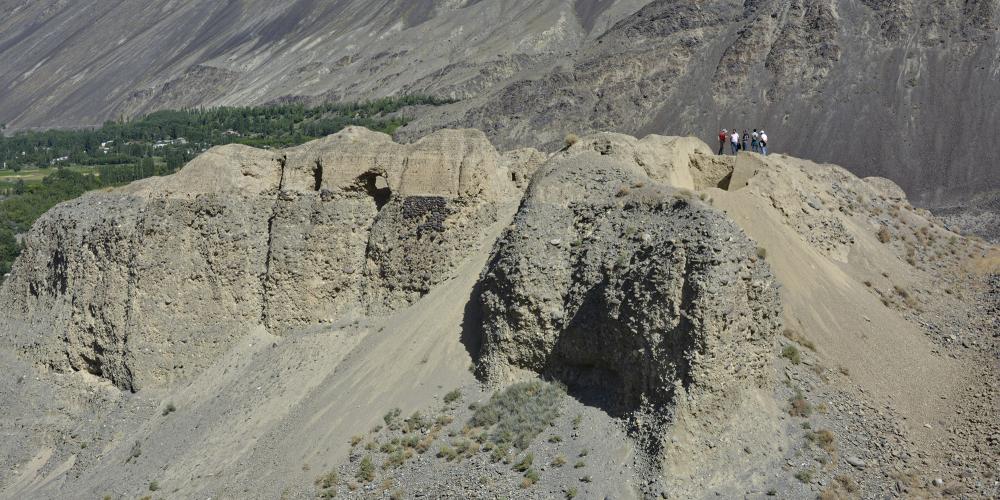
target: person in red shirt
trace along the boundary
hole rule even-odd
[[[719,134],[719,150],[718,155],[724,155],[724,148],[728,138],[728,132],[726,129],[722,129]]]

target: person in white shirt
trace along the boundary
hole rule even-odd
[[[739,147],[739,134],[735,127],[730,139],[731,143],[732,154],[735,155],[738,153]]]
[[[768,137],[764,130],[761,130],[760,137],[760,144],[761,154],[767,156],[767,147]]]

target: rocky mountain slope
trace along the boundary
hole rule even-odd
[[[314,101],[365,98],[390,94],[425,93],[464,100],[449,108],[427,111],[403,136],[414,139],[442,126],[476,127],[503,147],[558,146],[566,132],[615,131],[638,134],[671,132],[711,139],[719,128],[766,128],[774,150],[840,164],[861,176],[878,175],[896,180],[919,205],[940,205],[1000,186],[997,150],[988,146],[997,127],[1000,65],[1000,3],[996,0],[947,1],[737,0],[507,0],[484,2],[472,0],[296,2],[103,1],[3,0],[0,44],[0,121],[13,128],[86,125],[166,107],[263,103],[292,98]]]
[[[99,497],[348,498],[477,498],[782,496],[827,498],[956,494],[986,498],[1000,494],[995,468],[1000,449],[997,305],[998,249],[951,232],[929,212],[911,207],[900,187],[883,178],[859,178],[844,169],[779,155],[719,157],[695,138],[590,134],[549,155],[530,149],[501,152],[476,130],[441,130],[407,145],[355,127],[331,137],[279,152],[231,146],[211,149],[176,174],[90,195],[57,207],[36,224],[9,280],[0,289],[0,398],[0,498]],[[545,422],[534,434],[505,438],[501,429],[476,417],[482,408]],[[538,376],[561,386],[518,393],[524,404],[491,407]]]

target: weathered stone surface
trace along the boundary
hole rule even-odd
[[[770,339],[778,329],[780,308],[775,283],[766,264],[755,256],[755,247],[727,216],[693,198],[691,192],[655,181],[672,177],[690,183],[688,166],[659,170],[662,160],[650,161],[636,145],[669,143],[666,138],[625,141],[620,136],[601,134],[586,138],[545,165],[532,184],[512,227],[499,243],[482,280],[481,302],[484,316],[484,344],[479,370],[489,379],[499,383],[516,378],[521,370],[543,373],[602,400],[614,411],[668,405],[680,388],[695,398],[728,394],[746,387],[766,384]]]
[[[26,238],[26,250],[0,293],[5,331],[34,361],[61,371],[84,370],[109,379],[123,389],[162,385],[197,372],[253,328],[262,325],[277,334],[305,326],[328,323],[346,315],[385,312],[416,299],[446,277],[482,238],[481,225],[493,222],[499,204],[516,200],[520,191],[510,172],[528,168],[514,159],[504,161],[480,131],[440,131],[410,145],[395,144],[387,135],[352,127],[336,135],[277,153],[235,145],[211,149],[173,176],[146,180],[115,191],[94,193],[59,206],[44,216]]]

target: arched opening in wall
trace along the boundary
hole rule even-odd
[[[392,194],[387,179],[383,176],[375,172],[368,172],[358,177],[356,183],[357,187],[365,191],[368,195],[372,197],[379,211],[390,199]]]

